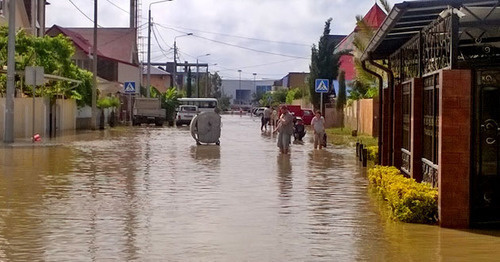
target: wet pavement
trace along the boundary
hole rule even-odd
[[[32,147],[29,143],[17,143],[12,147],[0,147],[0,261],[472,261],[497,261],[500,256],[500,231],[443,230],[436,226],[397,223],[388,219],[377,198],[370,193],[364,171],[354,157],[354,149],[328,146],[326,150],[314,150],[308,134],[303,144],[293,144],[290,155],[280,155],[273,135],[260,132],[260,118],[224,115],[221,146],[210,145],[196,146],[187,127],[122,127],[111,130],[78,133],[44,141],[45,145]]]

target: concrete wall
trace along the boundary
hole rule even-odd
[[[361,133],[369,135],[374,135],[374,108],[375,104],[373,99],[364,99],[355,101],[350,105],[344,109],[344,126],[352,129],[353,130],[358,130],[358,133]]]
[[[122,83],[127,82],[135,82],[136,84],[136,91],[138,94],[138,90],[140,86],[141,82],[142,73],[140,67],[122,63],[118,63],[118,82]]]
[[[33,98],[15,98],[14,103],[14,139],[30,139],[34,133],[39,133],[42,137],[50,135],[49,134],[50,123],[49,114],[50,107],[48,98],[36,98],[35,102],[34,119],[33,116]],[[72,100],[57,100],[54,107],[55,113],[55,125],[56,131],[71,130],[76,128],[76,101]],[[5,118],[5,98],[0,98],[0,139],[3,140],[5,125],[4,116]],[[34,127],[33,124],[33,118],[34,120]]]
[[[155,87],[156,89],[162,93],[165,93],[167,89],[171,87],[172,86],[171,75],[150,75],[150,80],[151,86]],[[147,75],[143,75],[143,83],[147,83]],[[138,84],[136,82],[136,90],[137,88]],[[203,89],[205,88],[203,85]]]

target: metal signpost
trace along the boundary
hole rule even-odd
[[[316,93],[320,93],[321,94],[321,98],[320,109],[322,116],[323,114],[323,93],[328,93],[329,89],[329,80],[327,79],[316,79],[315,82],[315,89]]]
[[[131,95],[136,93],[136,87],[135,82],[124,82],[124,93],[127,94],[128,94],[128,107],[130,123],[132,123],[132,107],[131,102],[132,104],[132,100],[131,97],[133,96]]]
[[[44,83],[44,68],[39,66],[29,66],[25,67],[25,84],[27,85],[31,85],[33,88],[33,101],[32,108],[33,106],[32,113],[32,138],[36,135],[35,134],[35,96],[36,86],[45,84]],[[32,139],[34,141],[35,143],[35,139]]]

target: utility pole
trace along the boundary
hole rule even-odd
[[[6,106],[4,115],[5,119],[4,140],[5,143],[13,143],[14,141],[13,133],[14,129],[14,104],[15,82],[15,36],[16,38],[15,29],[15,4],[16,0],[11,0],[7,3],[9,4],[8,23],[8,44],[7,79],[6,102]]]
[[[177,65],[176,59],[177,55],[177,50],[175,38],[174,36],[174,60],[173,77],[172,76],[173,83],[173,87],[176,88],[177,86],[177,81],[176,77]]]
[[[93,77],[92,98],[92,102],[91,123],[91,128],[92,130],[96,130],[96,124],[97,106],[96,104],[97,96],[96,92],[97,88],[97,29],[98,23],[97,25],[98,11],[98,0],[94,0],[94,14],[93,43]]]
[[[171,1],[173,0],[161,0],[159,1],[153,2],[149,4],[148,17],[148,44],[147,63],[148,61],[147,68],[147,74],[146,93],[146,97],[150,98],[150,94],[151,68],[151,19],[151,5],[163,2]]]
[[[196,73],[197,89],[197,97],[200,97],[200,89],[199,84],[200,86],[199,75],[199,63],[198,59],[199,57],[208,56],[211,54],[209,53],[202,55],[196,57]]]
[[[177,87],[177,78],[176,74],[177,70],[177,64],[176,60],[177,56],[177,51],[176,40],[178,37],[189,36],[193,35],[193,33],[188,33],[184,35],[175,36],[174,39],[174,60],[173,77],[174,87]]]

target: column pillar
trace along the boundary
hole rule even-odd
[[[469,227],[470,221],[470,209],[469,205],[470,197],[470,187],[471,135],[472,93],[471,89],[472,83],[472,76],[470,70],[442,70],[440,79],[439,112],[439,135],[438,140],[439,146],[438,159],[439,199],[438,203],[439,213],[439,222],[442,227],[459,228],[465,228]]]

